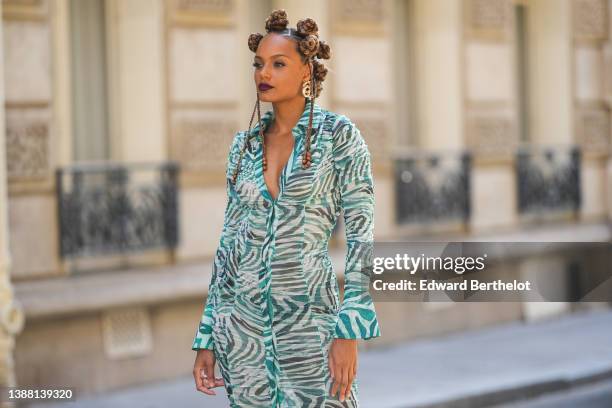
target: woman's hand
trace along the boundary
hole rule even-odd
[[[339,401],[344,401],[345,397],[350,394],[352,383],[357,373],[357,339],[334,339],[331,344],[328,358],[329,362],[329,367],[333,383],[330,396],[335,396],[338,391],[340,391]]]
[[[225,385],[222,378],[215,378],[214,376],[215,356],[213,350],[203,349],[198,350],[194,366],[193,373],[197,390],[209,395],[217,395],[211,388]]]

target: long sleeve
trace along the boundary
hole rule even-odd
[[[360,132],[354,124],[350,123],[338,130],[338,135],[334,139],[334,164],[338,177],[345,226],[347,246],[344,280],[344,298],[338,314],[338,319],[333,338],[354,339],[367,339],[381,336],[373,300],[369,292],[369,287],[373,250],[374,204],[375,204],[370,152]]]
[[[233,171],[237,163],[244,137],[244,133],[239,132],[234,137],[226,163],[226,184],[227,200],[224,215],[224,222],[218,247],[216,251],[212,267],[212,275],[208,290],[208,294],[206,300],[199,324],[192,345],[192,350],[207,349],[214,349],[214,342],[212,336],[213,310],[213,299],[215,295],[217,277],[220,270],[224,268],[228,252],[233,242],[239,223],[243,216],[244,208],[240,203],[230,182]]]

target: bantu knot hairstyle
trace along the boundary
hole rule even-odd
[[[325,59],[330,59],[332,55],[330,47],[325,41],[319,39],[317,22],[310,18],[302,19],[298,21],[295,29],[287,27],[289,23],[285,9],[279,9],[273,11],[265,21],[265,28],[267,33],[277,33],[294,39],[297,43],[296,48],[304,63],[310,61],[313,66],[315,85],[315,98],[319,96],[322,90],[322,83],[327,75],[328,69],[318,60]],[[251,33],[248,39],[248,45],[250,50],[255,53],[263,36],[261,33]]]
[[[327,68],[317,59],[329,59],[331,55],[330,47],[324,41],[319,40],[317,23],[309,18],[298,21],[296,28],[287,28],[288,22],[285,10],[281,9],[272,12],[266,20],[265,25],[267,33],[278,33],[293,39],[297,42],[297,50],[301,57],[303,63],[311,62],[312,66],[312,81],[314,85],[310,97],[310,113],[302,157],[302,168],[309,168],[312,162],[311,147],[311,140],[313,119],[314,99],[319,96],[322,89],[321,84],[327,75]],[[267,168],[266,148],[264,141],[264,133],[261,118],[259,93],[257,93],[257,99],[249,125],[249,136],[256,111],[260,126],[259,129],[259,137],[262,147],[262,168],[265,172]],[[251,51],[256,52],[263,37],[261,33],[251,33],[248,39],[248,46]],[[239,173],[243,156],[249,141],[247,136],[241,150],[237,165],[233,172],[231,183],[235,184]]]

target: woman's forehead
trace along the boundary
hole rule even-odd
[[[297,51],[295,42],[284,36],[272,33],[267,35],[262,39],[256,52],[256,56],[264,59],[271,58],[278,56],[284,56],[288,58],[299,58],[299,55]]]

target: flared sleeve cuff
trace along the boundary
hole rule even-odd
[[[360,132],[354,124],[350,121],[339,130],[334,139],[334,164],[338,177],[345,228],[347,247],[344,278],[344,298],[338,314],[338,318],[334,333],[334,338],[353,339],[368,339],[381,336],[380,329],[373,300],[369,292],[369,286],[372,270],[374,214],[375,201],[370,152]]]

